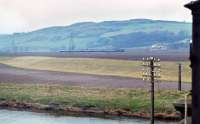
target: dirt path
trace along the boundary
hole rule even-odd
[[[149,83],[143,81],[139,79],[121,77],[109,76],[102,76],[83,74],[70,73],[62,72],[42,71],[38,70],[34,70],[22,69],[11,67],[6,65],[0,64],[0,82],[3,83],[50,83],[55,84],[53,83],[60,84],[64,84],[72,86],[82,86],[101,87],[122,88],[145,88],[149,87]],[[177,83],[175,82],[168,82],[164,81],[166,82],[161,82],[159,86],[162,89],[177,89]],[[183,84],[183,89],[191,89],[191,85],[189,84]],[[158,87],[157,85],[156,88]]]

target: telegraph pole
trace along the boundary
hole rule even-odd
[[[151,75],[151,124],[154,124],[154,100],[155,102],[154,95],[154,58],[151,58],[150,61]]]
[[[75,48],[74,41],[73,37],[74,39],[74,35],[73,31],[70,35],[69,47],[68,48],[69,52],[73,52]]]
[[[154,124],[154,114],[155,112],[154,113],[155,107],[154,108],[155,101],[155,96],[154,98],[155,92],[154,93],[155,89],[154,91],[155,78],[156,79],[160,78],[160,64],[157,63],[160,62],[160,59],[157,59],[153,57],[148,57],[150,58],[143,58],[143,66],[145,67],[143,74],[143,79],[146,80],[150,79],[151,87],[151,91],[150,89],[151,93],[151,116],[150,114],[151,123],[149,124]]]

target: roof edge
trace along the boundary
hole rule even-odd
[[[193,10],[200,10],[199,7],[200,9],[200,0],[195,0],[197,1],[192,1],[184,6],[187,8]]]

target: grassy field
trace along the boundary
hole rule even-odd
[[[36,57],[28,56],[30,57],[25,56],[27,57],[1,57],[0,59],[0,63],[5,64],[16,67],[29,69],[44,70],[56,71],[65,72],[71,72],[87,74],[104,75],[119,76],[126,77],[141,78],[142,72],[142,62],[140,61],[117,60],[108,59],[104,59],[82,58],[67,58],[45,57]],[[162,73],[161,71],[162,80],[173,81],[177,81],[178,75],[178,62],[163,61],[162,63],[161,61],[161,67]],[[182,79],[185,82],[191,82],[191,71],[189,65],[189,61],[187,62],[181,62],[183,66]]]
[[[16,84],[0,83],[0,99],[9,101],[10,100],[15,100],[21,102],[37,103],[49,105],[47,104],[51,103],[55,103],[63,106],[80,107],[94,107],[99,108],[104,110],[107,109],[119,109],[130,110],[134,112],[141,111],[145,111],[145,112],[149,111],[149,107],[150,103],[149,98],[149,94],[147,91],[139,89],[126,89],[118,88],[120,89],[97,88],[75,87],[70,87],[62,85],[51,85],[37,84],[39,85],[32,84],[26,85],[28,84]],[[156,92],[155,99],[156,99],[155,103],[155,107],[157,112],[171,112],[175,111],[172,104],[179,99],[184,97],[185,91],[180,92],[176,91],[167,91],[161,90],[163,91]]]

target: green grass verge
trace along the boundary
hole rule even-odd
[[[59,104],[63,106],[82,107],[96,107],[102,109],[119,109],[130,110],[134,112],[139,111],[149,111],[150,101],[150,93],[144,90],[138,89],[125,89],[121,88],[117,89],[99,88],[74,87],[70,87],[63,85],[53,85],[37,84],[39,85],[33,84],[14,84],[0,83],[0,100],[15,100],[21,102],[39,103],[44,104],[54,103]],[[167,91],[161,90],[163,91],[156,92],[155,99],[155,107],[157,112],[168,112],[175,111],[172,104],[179,99],[184,98],[185,91],[180,92],[176,91]]]

